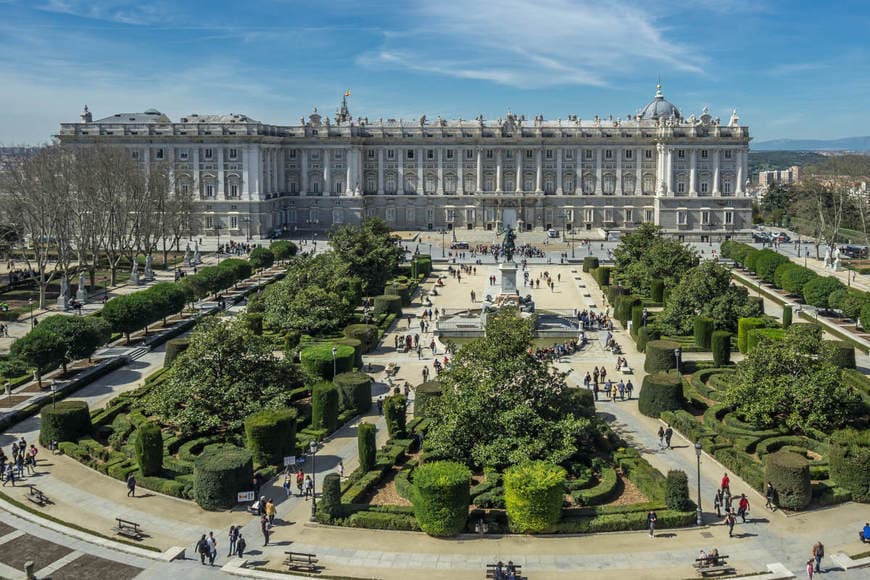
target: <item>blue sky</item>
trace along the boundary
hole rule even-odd
[[[332,114],[345,88],[351,87],[350,109],[355,116],[416,119],[422,116],[502,118],[506,111],[555,118],[632,115],[652,97],[660,75],[666,96],[687,115],[708,106],[714,115],[727,119],[733,106],[758,140],[777,138],[832,138],[870,134],[870,115],[865,108],[870,99],[870,2],[855,0],[644,0],[439,0],[427,1],[340,0],[322,1],[288,0],[0,0],[0,144],[9,145],[46,142],[62,122],[74,122],[86,102],[96,117],[155,108],[175,119],[184,114],[240,112],[269,123],[295,123],[315,106]]]

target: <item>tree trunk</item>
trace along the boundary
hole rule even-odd
[[[116,277],[117,269],[115,264],[114,263],[110,263],[110,280],[109,285],[113,286],[116,285]]]

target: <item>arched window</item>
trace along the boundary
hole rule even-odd
[[[612,195],[615,191],[616,181],[616,177],[612,174],[606,174],[603,178],[603,184],[602,182],[603,192],[606,195]]]
[[[632,175],[625,175],[623,182],[623,194],[627,195],[631,195],[635,193],[636,183],[635,177]]]
[[[433,175],[426,175],[425,184],[425,193],[430,194],[435,194],[436,188],[437,178]]]
[[[643,175],[642,192],[645,195],[652,195],[655,191],[655,179],[654,175],[650,174]]]
[[[391,194],[395,194],[397,191],[396,179],[394,175],[388,175],[385,181],[385,189],[386,193]]]
[[[592,174],[588,174],[583,176],[583,193],[588,195],[594,193],[595,187],[595,178]]]

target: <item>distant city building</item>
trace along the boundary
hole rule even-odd
[[[747,237],[751,227],[751,199],[747,197],[749,128],[740,124],[735,111],[726,125],[706,112],[686,117],[664,97],[659,85],[653,100],[633,115],[580,120],[575,114],[559,120],[531,119],[510,112],[502,119],[445,120],[422,117],[415,121],[351,118],[345,98],[332,121],[315,110],[296,125],[269,125],[242,115],[188,115],[174,122],[157,110],[118,114],[94,121],[86,106],[79,123],[62,123],[58,138],[68,144],[106,144],[126,147],[141,163],[171,162],[178,191],[193,192],[202,209],[204,230],[239,235],[321,230],[377,215],[398,230],[497,229],[509,224],[524,231],[558,229],[574,231],[629,230],[643,222],[657,223],[667,232],[686,240],[718,240],[736,236]]]
[[[801,168],[798,166],[792,166],[787,169],[783,170],[759,171],[759,186],[764,189],[767,189],[774,185],[791,185],[800,182],[800,174]]]

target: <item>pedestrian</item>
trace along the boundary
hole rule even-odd
[[[664,449],[664,438],[665,434],[664,427],[660,425],[657,435],[658,435],[658,444],[660,449]]]
[[[286,497],[290,497],[291,493],[291,480],[288,472],[287,474],[286,472],[283,482],[282,486],[285,492]]]
[[[746,515],[750,508],[749,501],[745,494],[742,494],[738,503],[738,514],[742,519],[742,523],[746,523]]]
[[[228,535],[228,542],[229,546],[228,557],[230,557],[234,555],[236,551],[236,545],[239,538],[241,526],[231,525]]]
[[[647,516],[647,521],[649,532],[649,537],[654,538],[655,526],[657,518],[655,511],[650,510]]]
[[[729,537],[733,537],[733,529],[736,522],[736,518],[733,512],[728,507],[726,510],[725,523],[729,529]]]
[[[384,414],[383,413],[383,396],[380,396],[377,401],[377,406],[379,414],[380,415]]]
[[[202,537],[198,541],[195,546],[195,550],[200,556],[202,566],[205,565],[205,560],[208,554],[208,543],[207,539],[206,534],[202,534]]]
[[[270,526],[274,525],[274,520],[276,513],[276,507],[272,498],[269,498],[266,504],[265,509],[265,515],[268,517]]]
[[[25,456],[23,452],[20,452],[16,458],[15,465],[17,473],[18,478],[21,479],[24,477],[25,460]]]
[[[303,487],[305,479],[304,471],[301,468],[296,475],[296,484],[298,492],[298,496],[301,497],[303,492]]]
[[[631,400],[632,396],[633,388],[633,384],[630,379],[629,379],[626,384],[626,391],[628,399],[629,400]]]
[[[770,480],[767,485],[766,492],[766,502],[765,507],[771,509],[771,511],[775,511],[775,507],[773,504],[775,497],[775,488]]]
[[[242,558],[246,547],[246,541],[243,537],[242,533],[240,531],[238,534],[238,539],[236,543],[236,553],[239,558]]]
[[[127,476],[126,485],[128,490],[127,497],[135,497],[136,480],[132,473]]]
[[[216,556],[217,550],[217,543],[214,537],[213,532],[209,532],[209,535],[207,539],[208,553],[209,564],[213,567]]]
[[[338,472],[340,480],[344,480],[344,470],[343,461],[339,460],[338,467]]]
[[[824,556],[824,546],[821,541],[817,541],[817,543],[813,546],[812,551],[813,556],[815,561],[815,572],[821,573],[820,565],[821,561]]]
[[[665,432],[665,441],[667,449],[671,449],[671,440],[673,435],[673,431],[672,427],[668,424],[666,429]]]
[[[269,526],[268,518],[264,515],[260,518],[261,531],[264,538],[264,547],[268,546],[270,533]]]
[[[721,481],[721,485],[720,486],[723,491],[728,490],[730,494],[730,480],[728,476],[727,471],[723,476]]]
[[[309,496],[314,496],[313,482],[310,476],[306,476],[305,481],[305,490],[304,494],[307,502]]]
[[[811,580],[813,579],[814,572],[813,559],[809,559],[806,564],[806,567],[807,577]]]
[[[12,483],[12,486],[15,487],[15,475],[13,467],[11,461],[6,467],[5,475],[5,479],[3,485],[4,488],[8,483]]]
[[[714,498],[714,507],[716,511],[718,517],[722,517],[721,513],[721,509],[723,502],[722,490],[717,488]]]

